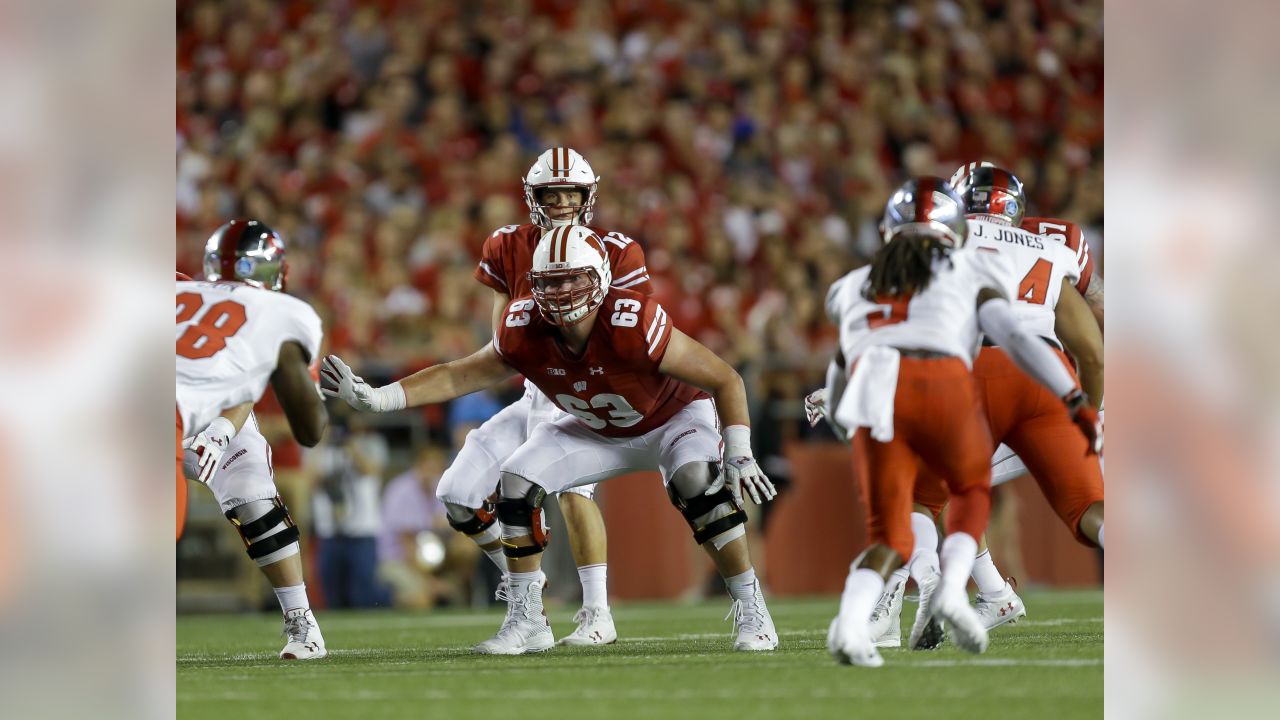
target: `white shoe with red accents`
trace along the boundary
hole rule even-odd
[[[557,644],[570,646],[603,645],[615,643],[618,637],[609,608],[583,606],[574,616],[573,621],[578,625],[573,632],[559,640]]]
[[[327,652],[320,629],[310,609],[299,609],[289,610],[285,615],[283,632],[288,642],[279,654],[279,658],[285,660],[312,660],[327,657]]]
[[[749,599],[741,601],[735,599],[725,620],[732,616],[736,633],[734,651],[772,651],[778,647],[778,635],[765,602],[758,579]]]
[[[1026,609],[1024,603],[1015,592],[1016,582],[1013,578],[1008,578],[1002,591],[988,595],[979,592],[976,598],[975,609],[988,630],[1007,624],[1015,623],[1018,619],[1026,616]]]

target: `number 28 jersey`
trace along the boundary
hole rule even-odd
[[[597,315],[585,349],[580,357],[574,358],[564,344],[557,327],[546,322],[530,296],[512,301],[493,339],[495,349],[506,364],[521,373],[558,406],[597,433],[607,437],[637,437],[660,427],[692,401],[708,397],[707,393],[658,372],[675,327],[665,310],[652,297],[614,286],[607,293]]]
[[[255,402],[261,398],[276,367],[281,344],[292,341],[301,345],[311,361],[318,357],[322,336],[321,320],[313,309],[303,301],[285,294],[234,282],[176,282],[176,399],[183,422],[185,437],[193,437],[226,409],[247,402]]]
[[[1003,255],[967,246],[950,253],[949,258],[935,260],[933,279],[924,290],[905,298],[872,301],[865,298],[862,291],[870,273],[870,266],[858,268],[833,283],[827,294],[826,309],[829,317],[839,330],[839,344],[847,368],[870,347],[877,346],[934,351],[961,358],[970,367],[980,347],[981,334],[977,322],[977,294],[988,286],[1011,298],[1017,285],[1011,259]]]

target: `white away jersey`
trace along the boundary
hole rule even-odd
[[[999,290],[1010,296],[1016,284],[1011,259],[1002,254],[966,248],[950,253],[951,262],[941,258],[935,262],[934,277],[926,289],[908,298],[882,302],[873,302],[863,297],[862,290],[870,272],[870,266],[865,266],[849,273],[834,283],[827,294],[826,307],[828,315],[839,329],[840,347],[848,369],[865,350],[873,346],[928,350],[957,356],[970,366],[980,346],[981,335],[977,324],[976,299],[980,290],[987,287]]]
[[[1080,274],[1076,253],[1064,245],[1023,229],[977,220],[968,220],[969,235],[965,246],[1006,256],[1012,260],[1016,287],[1010,298],[1015,301],[1012,307],[1021,324],[1037,335],[1057,340],[1055,329],[1055,309],[1060,297],[1063,279],[1069,279],[1073,285],[1079,280]]]
[[[291,341],[300,343],[311,362],[318,356],[322,337],[321,321],[313,309],[303,301],[285,294],[234,282],[193,282],[179,281],[176,293],[176,354],[177,402],[184,424],[184,436],[190,438],[197,434],[225,409],[261,398],[276,367],[281,344]]]

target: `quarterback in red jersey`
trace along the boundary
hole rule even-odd
[[[641,245],[622,234],[590,226],[599,179],[585,157],[569,147],[554,147],[541,154],[524,176],[524,191],[531,224],[501,226],[486,239],[473,277],[493,291],[492,327],[497,333],[512,299],[529,295],[533,252],[545,230],[577,225],[589,227],[603,242],[612,272],[612,286],[648,295],[652,290]],[[506,561],[491,499],[499,482],[501,465],[523,444],[537,425],[563,417],[566,413],[530,381],[525,380],[526,394],[471,431],[436,487],[436,495],[446,507],[450,524],[473,540],[506,575]],[[576,629],[558,640],[561,645],[601,645],[616,642],[617,636],[607,598],[607,539],[602,514],[593,500],[595,483],[566,489],[556,497],[565,520],[566,533],[582,587],[582,608],[575,616]]]
[[[533,294],[510,302],[491,344],[469,357],[421,371],[388,386],[372,388],[331,355],[321,365],[324,391],[364,411],[388,411],[444,401],[493,385],[520,371],[568,414],[537,426],[526,442],[502,464],[498,513],[509,570],[508,615],[495,637],[475,647],[478,653],[519,654],[552,649],[555,641],[542,608],[541,555],[548,541],[540,509],[547,494],[637,471],[660,471],[673,503],[686,518],[696,540],[714,560],[733,597],[737,632],[735,650],[775,650],[778,639],[747,551],[741,488],[758,504],[776,493],[752,456],[746,395],[742,380],[728,364],[674,327],[664,308],[647,296],[611,285],[612,275],[604,240],[584,226],[564,226],[545,233],[534,251],[529,279]],[[724,428],[723,463],[717,414]]]

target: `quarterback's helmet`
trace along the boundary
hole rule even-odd
[[[552,324],[565,327],[577,324],[602,304],[612,280],[610,265],[603,241],[591,230],[582,226],[560,226],[544,233],[534,250],[532,268],[528,275],[534,299],[543,317]],[[568,289],[561,289],[565,279],[584,273],[589,277],[589,284]]]
[[[259,221],[235,219],[219,227],[207,241],[204,260],[205,280],[234,280],[271,290],[284,291],[287,271],[284,241],[278,233]]]
[[[599,179],[583,156],[573,149],[565,147],[556,147],[543,152],[531,167],[523,180],[525,201],[530,211],[530,218],[532,222],[545,230],[567,225],[588,225],[592,217]],[[546,208],[537,197],[537,190],[549,187],[566,187],[580,189],[583,194],[583,202],[569,219],[553,219],[546,213]]]
[[[996,167],[980,167],[967,175],[954,187],[963,200],[967,214],[981,219],[1014,226],[1018,226],[1024,217],[1026,206],[1025,195],[1021,181],[1009,171]]]
[[[968,231],[963,202],[953,188],[940,178],[933,176],[921,176],[909,181],[896,190],[887,203],[880,227],[883,241],[887,243],[900,233],[905,231],[930,235],[946,246],[957,248],[963,245]]]

